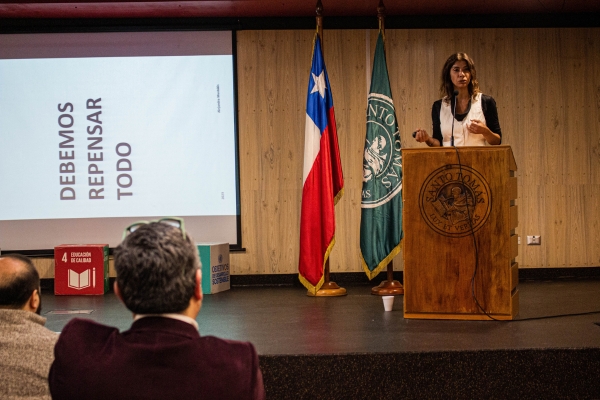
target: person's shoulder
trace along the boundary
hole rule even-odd
[[[117,328],[101,324],[91,320],[80,318],[74,318],[67,323],[62,331],[63,333],[67,331],[74,330],[82,330],[105,331],[112,331],[117,330]]]
[[[225,348],[229,347],[234,348],[244,348],[255,349],[252,343],[246,341],[242,341],[227,339],[220,338],[215,336],[201,336],[201,340],[202,340],[211,345]]]
[[[214,336],[201,336],[199,339],[203,346],[216,354],[226,354],[235,358],[240,357],[244,358],[249,357],[253,358],[257,354],[253,344],[249,342],[226,339],[219,338]]]
[[[227,393],[221,398],[258,399],[264,399],[264,391],[262,373],[260,368],[258,355],[253,344],[249,342],[224,339],[212,336],[202,336],[198,339],[201,344],[199,348],[201,353],[196,356],[201,356],[204,361],[201,367],[204,378],[214,383],[212,376],[217,376],[222,381],[231,383],[225,388],[219,389],[221,393]],[[207,385],[206,390],[210,393],[212,385]]]
[[[58,333],[53,331],[49,329],[45,326],[46,322],[46,318],[42,317],[35,313],[30,313],[27,318],[32,322],[31,326],[35,328],[39,336],[46,339],[50,341],[56,341],[58,338]]]
[[[432,115],[439,115],[442,106],[443,100],[444,99],[439,99],[435,101],[432,106]]]
[[[93,359],[95,355],[101,353],[109,343],[114,342],[119,333],[118,329],[100,324],[90,320],[75,318],[67,323],[60,334],[54,350],[55,356],[55,364],[66,365],[70,363],[75,363],[74,359],[80,364],[85,364],[89,359]]]
[[[54,345],[57,340],[58,340],[59,336],[59,334],[49,329],[44,326],[40,326],[37,332],[38,334],[39,339],[51,344]]]
[[[103,325],[91,320],[82,319],[78,318],[74,318],[66,324],[60,334],[59,343],[68,341],[77,343],[77,338],[88,343],[90,343],[92,339],[98,340],[104,338],[106,338],[119,332],[117,328]]]
[[[481,102],[486,105],[491,105],[495,106],[496,104],[495,100],[492,96],[481,93],[480,94],[481,98]]]
[[[0,325],[4,334],[10,333],[25,338],[34,339],[38,342],[46,341],[51,342],[55,342],[58,337],[57,333],[52,331],[45,327],[46,318],[32,312],[23,310],[0,310]]]

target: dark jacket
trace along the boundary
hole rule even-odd
[[[55,359],[49,374],[50,391],[54,400],[67,399],[217,399],[264,399],[264,388],[256,351],[251,343],[219,339],[211,336],[201,337],[196,329],[186,322],[164,317],[147,317],[135,321],[129,330],[121,333],[115,328],[102,325],[88,320],[74,319],[65,326],[55,348]]]

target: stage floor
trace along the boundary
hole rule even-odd
[[[575,281],[523,282],[519,283],[520,299],[520,312],[515,321],[460,321],[403,319],[402,296],[396,297],[393,310],[385,313],[381,297],[370,295],[371,286],[346,286],[348,296],[332,298],[307,297],[305,289],[298,287],[235,287],[228,291],[205,296],[202,309],[197,319],[201,334],[253,342],[260,355],[303,355],[487,350],[600,348],[600,280]],[[59,332],[70,319],[75,317],[86,318],[124,330],[128,329],[132,321],[131,314],[112,293],[101,296],[56,296],[44,292],[42,315],[47,318],[47,328]]]

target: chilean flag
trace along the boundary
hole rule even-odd
[[[335,221],[334,206],[343,194],[343,175],[340,159],[332,95],[328,78],[323,59],[319,35],[317,33],[315,41],[307,97],[302,203],[301,214],[299,270],[299,278],[302,283],[312,294],[316,294],[324,282],[324,267],[335,242]]]

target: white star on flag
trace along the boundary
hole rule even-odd
[[[311,94],[317,92],[317,90],[323,99],[325,95],[326,85],[324,73],[324,69],[318,77],[313,73],[312,74],[313,79],[315,84],[311,92]]]

